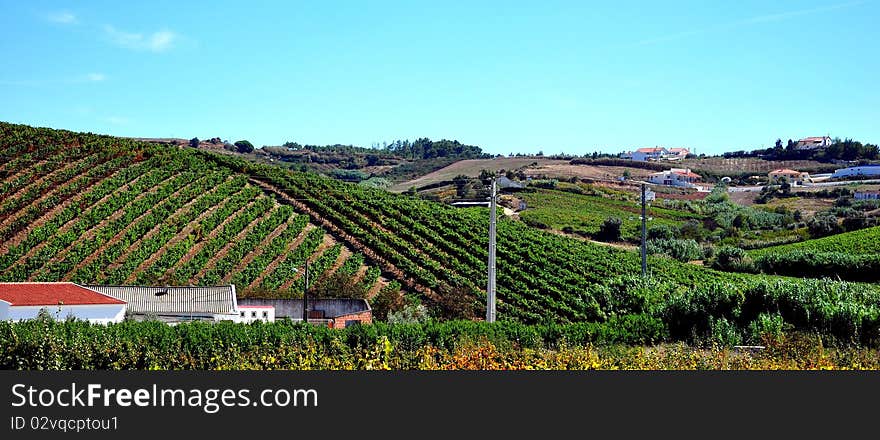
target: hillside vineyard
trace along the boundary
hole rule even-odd
[[[295,295],[303,290],[300,268],[308,258],[315,280],[341,270],[354,276],[373,296],[385,283],[396,282],[426,300],[435,301],[452,291],[466,291],[476,312],[485,306],[488,215],[485,208],[459,208],[334,180],[316,174],[292,172],[278,167],[247,162],[237,157],[183,147],[162,146],[113,137],[0,123],[0,281],[69,281],[103,284],[235,284],[244,295],[270,292]],[[649,279],[641,279],[639,254],[548,233],[509,219],[498,222],[498,319],[523,322],[599,322],[627,318],[633,322],[663,322],[673,338],[685,338],[723,322],[743,329],[770,313],[797,327],[842,333],[842,337],[866,337],[877,320],[880,294],[876,285],[720,272],[659,257],[649,257]],[[831,327],[845,317],[848,326]]]

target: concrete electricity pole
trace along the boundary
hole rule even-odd
[[[646,219],[647,221],[646,212],[646,186],[643,182],[641,185],[641,263],[642,275],[644,278],[647,274],[646,243]]]
[[[488,259],[487,305],[486,322],[495,322],[496,314],[496,215],[497,187],[496,178],[493,176],[491,186],[490,211],[489,238]]]
[[[307,258],[305,262],[304,275],[303,273],[304,279],[303,302],[303,322],[308,324],[309,314],[308,294],[309,284],[309,262]]]

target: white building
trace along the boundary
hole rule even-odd
[[[239,315],[238,322],[245,323],[250,323],[258,321],[265,322],[275,322],[275,306],[253,305],[238,305]]]
[[[649,182],[654,184],[681,187],[693,188],[697,187],[696,183],[700,181],[701,177],[697,174],[693,173],[690,169],[674,168],[669,170],[652,174],[649,178]]]
[[[663,147],[656,147],[652,148],[640,148],[632,153],[632,160],[637,161],[652,161],[659,160],[663,159],[667,157],[669,153],[667,149]]]
[[[856,191],[854,194],[854,200],[876,200],[880,199],[880,191],[866,191]]]
[[[828,147],[832,144],[831,138],[827,136],[823,136],[821,137],[809,137],[802,139],[798,141],[795,147],[798,150],[810,150]]]
[[[836,170],[831,176],[831,178],[860,177],[871,177],[880,178],[880,165],[868,165],[864,166],[858,166],[845,168]]]
[[[60,283],[0,283],[0,320],[27,320],[36,318],[41,310],[45,310],[51,317],[57,320],[64,320],[72,318],[102,324],[121,322],[124,318],[126,313],[126,302],[74,283],[62,282]]]
[[[204,321],[238,321],[240,317],[237,302],[235,285],[215,286],[133,286],[87,285],[87,287],[128,303],[128,312],[135,319],[153,318],[168,322],[173,322],[197,320]]]
[[[690,152],[688,148],[670,148],[667,155],[666,160],[675,161],[679,161],[685,159]]]

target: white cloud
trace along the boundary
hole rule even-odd
[[[51,22],[62,24],[77,24],[78,22],[76,15],[68,11],[58,11],[48,14],[46,18]]]
[[[131,33],[119,30],[109,25],[104,27],[105,33],[109,40],[118,46],[129,49],[136,50],[144,50],[159,53],[171,49],[179,37],[175,32],[168,30],[161,30],[147,35],[140,33]]]
[[[33,87],[48,86],[64,84],[78,84],[100,82],[107,80],[107,76],[102,73],[89,73],[84,75],[56,78],[38,79],[16,80],[6,80],[0,79],[0,86],[25,87]]]
[[[126,125],[130,123],[130,121],[128,118],[117,116],[112,116],[104,118],[104,121],[114,125]]]
[[[705,34],[717,31],[738,28],[744,26],[785,20],[800,16],[809,15],[853,7],[858,6],[865,3],[865,0],[828,5],[809,9],[795,10],[778,13],[755,16],[741,20],[725,23],[718,24],[710,27],[693,29],[647,39],[637,42],[631,46],[637,46],[650,45],[688,38],[696,35]]]

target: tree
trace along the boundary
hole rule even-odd
[[[597,234],[597,239],[608,242],[619,241],[621,236],[621,227],[622,223],[621,219],[614,217],[610,217],[605,220],[601,226]]]
[[[453,285],[445,285],[440,288],[439,295],[436,305],[437,310],[436,315],[444,319],[450,320],[459,319],[473,319],[476,315],[476,304],[473,293],[465,286],[458,283]]]
[[[246,140],[241,140],[236,142],[233,144],[237,147],[237,151],[240,153],[249,153],[253,152],[254,148],[254,147],[251,142],[250,142]]]
[[[196,136],[189,141],[189,146],[195,148],[199,147],[200,141]]]

